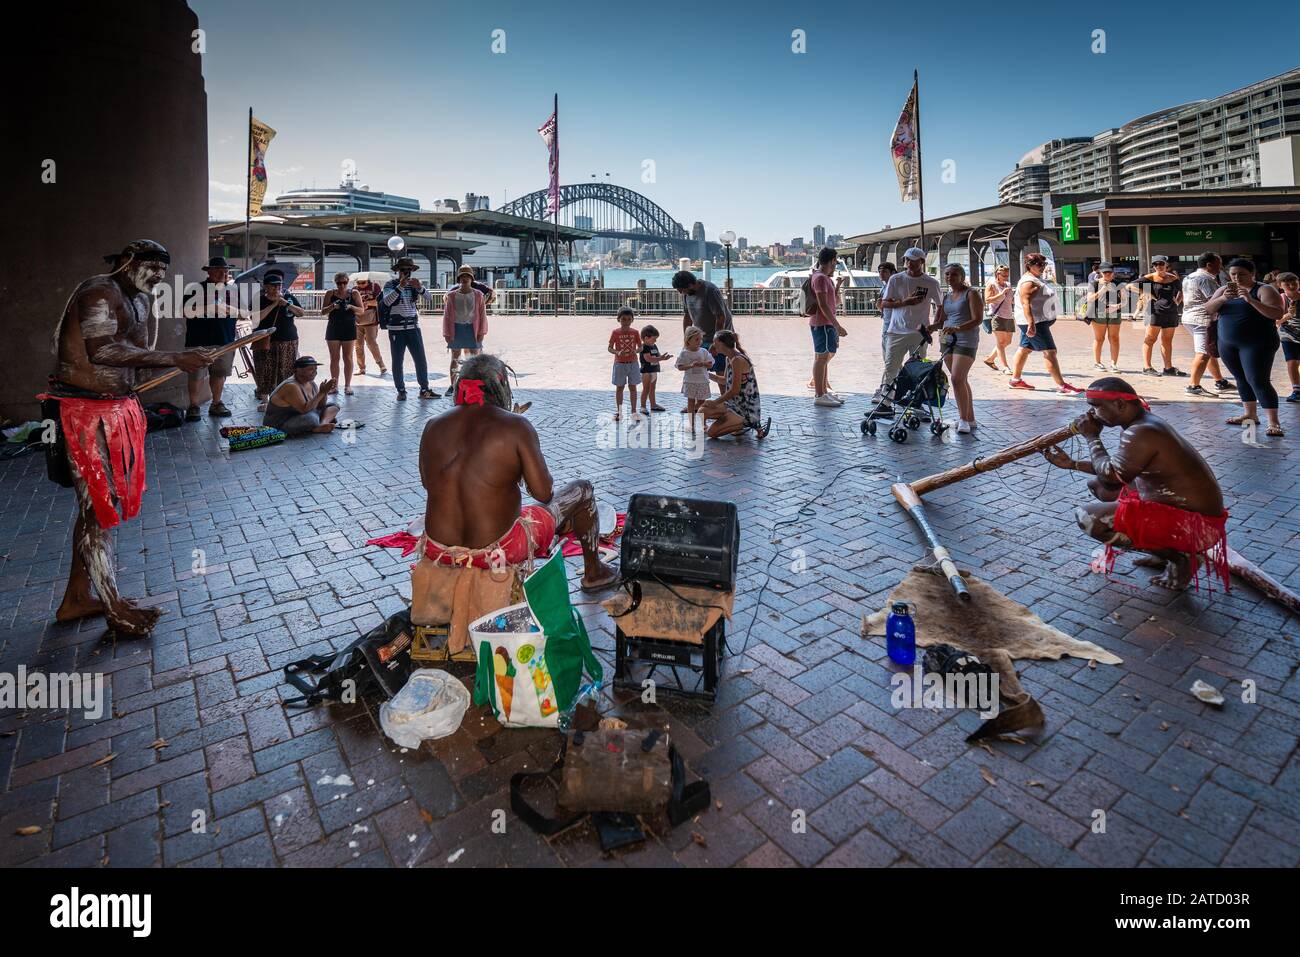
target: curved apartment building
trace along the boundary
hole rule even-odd
[[[1096,192],[1102,193],[1247,187],[1259,184],[1259,143],[1300,133],[1300,67],[1280,75],[1212,99],[1193,102],[1153,112],[1090,138],[1055,139],[1025,155],[1015,169],[998,184],[1000,202],[1037,202],[1045,192],[1065,193]]]

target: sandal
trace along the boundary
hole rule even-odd
[[[989,358],[983,359],[983,363],[991,369],[996,372],[1000,371],[997,365],[995,360]]]
[[[1282,427],[1280,426],[1269,426],[1266,430],[1266,435],[1270,437],[1284,437],[1285,433]]]
[[[1225,424],[1232,425],[1242,425],[1248,422],[1252,422],[1258,425],[1258,419],[1254,417],[1245,415],[1239,415],[1227,419]]]

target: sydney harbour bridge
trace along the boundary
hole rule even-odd
[[[599,237],[660,245],[670,257],[700,258],[700,245],[680,223],[650,199],[628,188],[608,183],[580,183],[560,187],[560,222],[565,225],[589,230]],[[499,208],[499,212],[540,220],[551,220],[547,208],[547,190],[538,190],[510,201]],[[718,243],[707,242],[705,255],[711,257],[722,248]]]

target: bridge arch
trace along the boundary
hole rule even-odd
[[[565,225],[587,228],[599,236],[663,244],[683,253],[692,248],[689,232],[661,207],[645,196],[626,187],[605,183],[580,183],[560,186],[560,219]],[[510,201],[499,208],[499,212],[540,220],[549,219],[547,190],[538,190]],[[582,225],[577,220],[584,217]]]

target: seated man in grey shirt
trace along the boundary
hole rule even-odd
[[[311,356],[303,356],[294,361],[293,377],[282,382],[271,394],[265,411],[263,425],[281,430],[291,437],[317,433],[331,433],[341,407],[327,400],[335,383],[332,379],[318,387],[315,382],[318,364]]]

